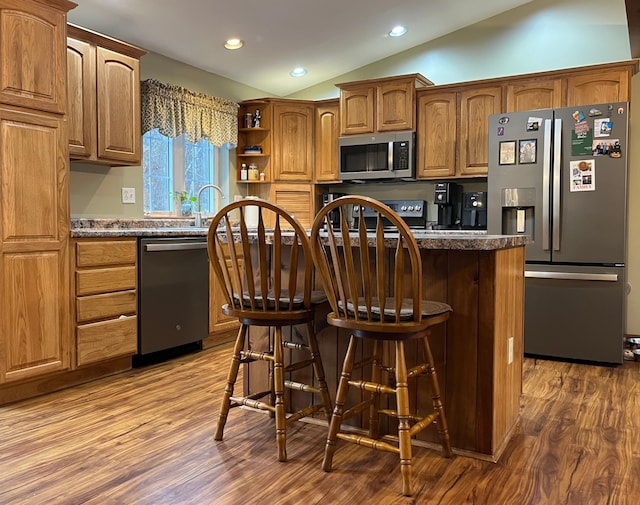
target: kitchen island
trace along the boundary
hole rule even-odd
[[[424,230],[414,232],[422,255],[425,296],[430,299],[444,301],[453,306],[453,314],[446,324],[434,329],[431,341],[446,408],[452,444],[455,452],[493,461],[499,458],[518,421],[522,377],[524,292],[524,246],[532,240],[527,236],[497,235],[475,232],[437,232]],[[207,229],[156,223],[152,226],[137,222],[122,222],[107,226],[107,222],[83,221],[72,227],[72,237],[191,236],[206,235]],[[325,313],[318,314],[316,324],[330,392],[335,393],[348,338],[326,324]],[[258,370],[249,370],[245,375],[244,386],[249,392],[262,389],[264,380]],[[420,404],[427,405],[430,401],[429,392],[418,383],[412,391]],[[437,442],[437,436],[426,429],[414,443],[429,446]],[[265,345],[269,336],[254,330],[250,336],[255,346]],[[355,418],[356,427],[366,426],[366,419]],[[390,234],[387,239],[389,247],[394,247],[395,237]],[[281,240],[286,244],[290,237],[285,231]]]

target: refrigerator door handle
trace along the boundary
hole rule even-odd
[[[542,279],[570,280],[591,281],[596,281],[617,282],[619,277],[618,274],[592,273],[582,273],[560,272],[538,271],[525,271],[525,278]]]
[[[560,190],[561,180],[561,170],[562,162],[561,158],[562,138],[562,119],[556,117],[555,121],[554,134],[553,182],[553,194],[552,225],[553,239],[552,237],[553,250],[560,251],[560,202],[561,194]]]
[[[549,217],[550,201],[550,185],[551,163],[550,151],[552,127],[551,119],[545,119],[544,136],[543,168],[542,205],[542,249],[548,251],[550,246],[549,243],[549,229],[550,221]]]

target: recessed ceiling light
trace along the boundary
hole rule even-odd
[[[307,71],[305,68],[301,67],[295,67],[290,73],[291,76],[294,77],[300,77],[306,75]]]
[[[407,31],[406,27],[399,25],[393,28],[389,33],[390,37],[399,37],[407,33]]]
[[[225,42],[224,47],[230,50],[234,50],[243,47],[244,43],[241,39],[236,38],[233,38],[229,39]]]

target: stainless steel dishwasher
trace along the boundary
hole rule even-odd
[[[139,304],[138,354],[143,356],[195,343],[201,346],[201,342],[208,334],[209,306],[209,271],[206,237],[174,237],[170,238],[140,238],[139,243],[139,276],[138,280]]]

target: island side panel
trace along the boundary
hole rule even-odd
[[[448,278],[447,301],[453,308],[453,312],[447,324],[446,373],[447,402],[445,406],[452,446],[459,449],[478,452],[477,440],[478,418],[477,403],[478,387],[484,382],[491,382],[492,378],[479,376],[478,360],[479,286],[479,251],[450,250],[448,256]]]

